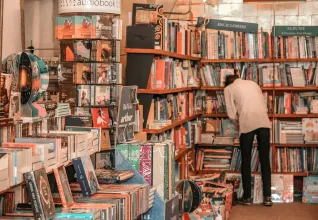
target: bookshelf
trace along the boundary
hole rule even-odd
[[[277,62],[275,63],[284,62],[318,62],[318,58],[269,58],[267,59],[201,59],[200,62],[203,63],[254,63],[268,63]]]
[[[197,90],[201,88],[199,87],[186,87],[184,88],[177,88],[161,90],[162,89],[138,89],[138,94],[157,94],[155,95],[169,94],[183,92]]]
[[[308,173],[306,172],[272,172],[272,174],[286,174],[293,175],[295,177],[304,177],[308,176]],[[214,170],[210,169],[212,170],[202,170],[197,172],[196,174],[202,175],[206,174],[210,174],[219,173],[223,170]],[[239,174],[242,172],[238,171],[227,171],[227,173],[232,174]],[[258,172],[252,172],[252,174],[254,174],[255,176],[255,174],[259,175],[262,173]]]
[[[144,129],[144,133],[145,132],[149,134],[159,134],[176,127],[181,125],[185,123],[186,122],[190,121],[199,117],[201,115],[199,114],[194,114],[196,115],[189,116],[186,118],[181,120],[177,120],[173,122],[172,123],[171,125],[163,127],[164,128],[158,129]]]
[[[147,54],[163,56],[167,56],[173,58],[186,60],[199,61],[200,59],[199,57],[195,57],[181,54],[171,52],[162,50],[155,49],[133,48],[125,48],[124,51],[125,53],[130,54]]]

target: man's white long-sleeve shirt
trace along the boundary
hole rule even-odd
[[[225,101],[227,112],[229,118],[235,120],[239,120],[240,133],[247,133],[259,128],[270,128],[271,125],[268,117],[267,110],[263,96],[261,88],[254,81],[246,80],[236,79],[232,84],[226,87],[224,91]]]

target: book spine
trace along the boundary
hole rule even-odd
[[[169,146],[167,145],[165,145],[164,150],[164,200],[170,199],[169,198],[169,188],[172,186],[169,186],[169,172],[170,174],[169,167],[169,163],[168,165],[169,161],[168,159],[169,157]]]
[[[91,196],[92,194],[92,193],[89,186],[88,179],[86,177],[85,170],[83,166],[83,164],[81,158],[75,158],[77,159],[73,159],[73,165],[77,175],[77,181],[80,185],[82,192],[83,196]]]
[[[60,197],[62,204],[63,208],[67,208],[67,204],[64,192],[62,185],[61,180],[60,178],[55,178],[56,180],[57,186],[59,191]],[[55,177],[58,176],[59,176],[58,171],[58,169],[54,169],[54,173]]]
[[[44,213],[43,206],[42,206],[39,192],[37,188],[35,177],[33,172],[29,173],[24,174],[24,176],[25,180],[29,195],[29,197],[33,212],[34,216],[34,219],[39,220],[46,220]]]

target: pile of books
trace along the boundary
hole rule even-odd
[[[284,121],[276,120],[276,118],[273,122],[275,130],[275,143],[290,144],[303,144],[304,142],[304,135],[302,131],[302,122],[300,121]]]

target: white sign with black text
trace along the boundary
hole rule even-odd
[[[121,12],[121,0],[59,0],[59,14],[71,13],[75,13],[79,12],[81,13],[86,12],[103,13],[107,13],[120,14]]]

